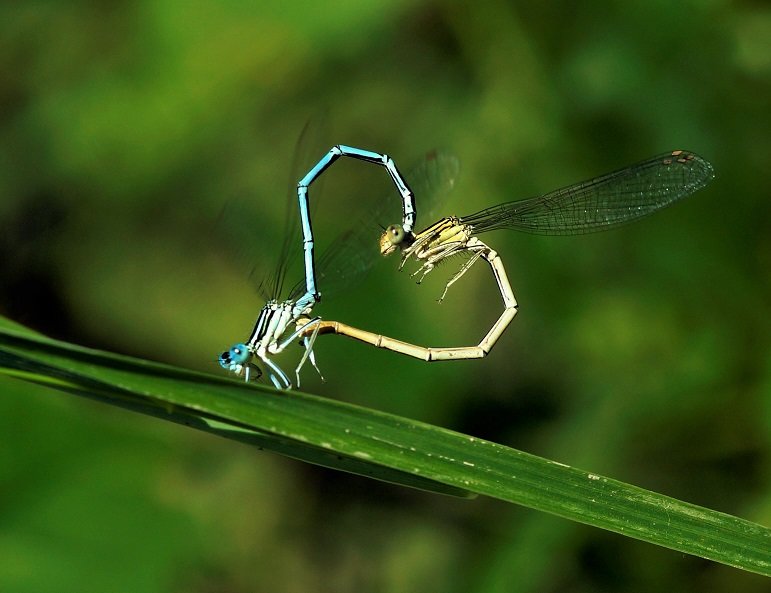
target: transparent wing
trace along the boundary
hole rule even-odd
[[[612,228],[647,216],[700,189],[709,183],[714,176],[711,164],[692,152],[678,150],[657,156],[614,172],[533,198],[504,203],[461,218],[462,222],[471,225],[475,234],[498,229],[511,229],[535,234],[552,235],[569,235],[589,233]]]
[[[263,240],[267,235],[261,232],[265,225],[265,214],[261,208],[261,200],[254,190],[239,189],[238,194],[228,199],[220,213],[215,229],[218,244],[224,247],[229,258],[236,261],[243,269],[248,270],[248,277],[264,300],[278,299],[282,293],[288,271],[302,261],[300,254],[302,242],[298,212],[296,187],[299,180],[321,152],[325,118],[317,116],[310,119],[303,128],[295,143],[286,191],[283,201],[284,209],[280,239],[273,244]],[[312,211],[317,207],[321,193],[321,183],[315,189]],[[269,236],[279,236],[277,232]]]
[[[410,171],[407,181],[415,194],[417,215],[416,220],[416,228],[433,223],[437,215],[437,210],[457,182],[460,171],[460,164],[456,156],[440,151],[434,150],[427,154],[423,162]]]
[[[317,261],[316,272],[319,289],[325,297],[340,291],[363,277],[376,261],[381,260],[378,239],[385,225],[396,221],[384,220],[388,211],[393,212],[397,194],[394,192],[380,199],[366,215],[352,222],[352,226],[335,238]],[[455,184],[459,171],[459,164],[456,157],[442,152],[432,151],[426,155],[425,159],[404,176],[415,196],[417,219],[429,219],[435,209]],[[305,284],[303,279],[290,292],[289,299],[298,298],[305,290]]]
[[[299,260],[302,243],[297,201],[297,185],[302,176],[311,165],[313,158],[318,156],[312,151],[319,149],[323,126],[320,122],[326,118],[317,117],[307,122],[303,128],[295,145],[287,188],[285,203],[284,223],[282,244],[272,273],[264,275],[258,285],[259,292],[267,299],[278,299],[282,293],[286,275],[291,263]],[[311,208],[311,215],[315,212],[322,194],[321,178],[315,189],[314,199]]]

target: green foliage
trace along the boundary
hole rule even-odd
[[[177,368],[88,349],[50,340],[10,325],[0,331],[0,370],[19,378],[173,421],[317,464],[405,485],[458,496],[482,494],[510,501],[730,565],[771,576],[771,530],[749,522],[486,441],[411,420],[297,392],[279,392],[270,388],[243,384]]]
[[[714,163],[717,177],[710,187],[657,216],[616,232],[573,238],[544,238],[492,232],[488,242],[501,254],[521,308],[515,321],[486,360],[431,366],[334,337],[320,337],[315,352],[327,383],[306,372],[303,390],[476,436],[763,524],[771,525],[771,302],[768,181],[771,16],[763,3],[629,1],[624,3],[388,2],[307,3],[161,0],[150,3],[0,2],[0,314],[68,342],[205,371],[218,370],[215,355],[247,333],[261,304],[247,276],[264,270],[283,238],[284,199],[298,177],[290,168],[295,139],[309,117],[328,108],[327,133],[305,148],[314,159],[338,142],[388,152],[402,168],[433,147],[460,157],[461,178],[439,215],[460,214],[560,187],[676,147],[694,150]],[[657,590],[754,593],[768,589],[764,578],[482,496],[473,501],[407,489],[265,454],[233,441],[4,377],[0,386],[0,478],[0,590],[16,591],[363,591],[504,591]],[[478,265],[436,305],[451,262],[418,288],[388,260],[362,284],[316,308],[321,316],[416,343],[435,346],[475,344],[497,316],[501,303],[488,270]],[[329,241],[356,205],[391,189],[382,171],[340,162],[327,172],[314,226],[321,242]],[[256,212],[255,222],[224,233],[216,226],[220,211],[231,199],[241,199]],[[205,423],[187,414],[180,418],[210,432],[279,445],[271,435]],[[85,390],[71,375],[41,373],[43,361],[16,372],[58,388]],[[329,465],[343,462],[323,448],[306,448],[284,438],[285,453]],[[223,388],[268,405],[277,395],[222,382]],[[90,380],[88,389],[117,403],[114,381]],[[408,474],[380,466],[377,477],[404,482]],[[168,407],[144,400],[144,410],[173,420]],[[371,464],[342,455],[351,470],[371,472]],[[276,362],[290,370],[297,352],[286,352]],[[252,253],[244,267],[232,251]],[[422,478],[414,486],[441,487]]]

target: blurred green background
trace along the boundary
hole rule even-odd
[[[0,13],[0,312],[57,338],[214,372],[219,351],[246,336],[261,303],[240,260],[215,229],[220,209],[235,196],[246,196],[260,209],[253,240],[268,261],[279,243],[294,142],[309,117],[325,120],[315,159],[334,141],[390,153],[403,169],[435,146],[459,155],[463,175],[441,214],[466,214],[496,203],[545,192],[677,147],[694,150],[713,162],[718,177],[707,189],[654,217],[614,232],[566,239],[495,233],[485,238],[503,256],[521,311],[488,359],[430,365],[334,337],[321,338],[315,350],[327,383],[305,370],[304,390],[436,423],[769,525],[771,521],[771,224],[767,172],[771,157],[771,10],[761,2],[477,2],[465,9],[452,2],[108,2],[5,2]],[[0,592],[477,591],[768,591],[765,579],[492,500],[463,501],[434,496],[308,466],[193,431],[3,378],[0,384]],[[500,301],[487,269],[480,263],[436,305],[449,266],[418,288],[391,260],[378,266],[365,282],[316,309],[325,317],[428,345],[475,344],[498,315]],[[383,170],[342,161],[327,175],[317,234],[330,238],[336,216],[346,219],[350,201],[389,189]],[[298,359],[295,351],[278,360],[286,370]]]

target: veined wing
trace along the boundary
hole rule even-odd
[[[319,289],[323,296],[328,296],[352,284],[359,279],[381,258],[377,238],[386,224],[390,224],[394,220],[384,220],[388,211],[394,212],[394,205],[397,201],[395,191],[379,200],[370,212],[354,222],[352,226],[335,238],[318,260],[316,274]],[[459,172],[459,163],[456,157],[442,152],[432,151],[426,155],[425,159],[405,175],[405,179],[415,195],[417,220],[428,219],[436,207],[453,187]],[[305,284],[303,279],[291,290],[289,298],[298,298],[305,290]]]
[[[471,225],[475,234],[498,229],[511,229],[535,234],[552,235],[574,235],[606,230],[645,217],[702,188],[715,176],[711,164],[701,157],[689,151],[675,150],[649,159],[608,174],[563,188],[538,197],[504,203],[461,218],[462,222]]]

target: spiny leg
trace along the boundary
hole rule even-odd
[[[421,274],[420,279],[415,283],[419,284],[423,281],[427,274],[431,272],[437,263],[454,252],[456,248],[455,245],[441,247],[436,253],[427,252],[430,254],[425,259],[424,263],[414,272],[410,276],[415,277],[416,275]]]
[[[261,355],[260,358],[270,370],[269,373],[270,378],[276,388],[281,390],[290,389],[292,385],[285,373],[274,363],[266,356]]]
[[[282,351],[291,343],[295,341],[298,337],[303,336],[309,331],[317,332],[317,327],[321,320],[320,316],[309,320],[306,318],[298,318],[296,321],[297,329],[280,343],[276,345],[274,353],[278,353]],[[308,356],[308,349],[296,369],[296,373],[299,387],[299,372]],[[312,362],[316,367],[314,357],[311,357]],[[313,330],[310,330],[311,326],[315,326]]]
[[[299,328],[297,332],[307,331],[308,326],[314,323],[314,326],[310,337],[303,335],[303,344],[305,347],[305,351],[298,365],[295,370],[297,381],[297,386],[300,387],[300,372],[306,361],[310,359],[312,365],[316,370],[323,382],[324,378],[317,365],[313,348],[320,327],[319,323],[320,319],[317,319],[316,321],[308,323]]]
[[[411,275],[411,278],[422,272],[421,278],[416,283],[421,284],[427,274],[431,272],[439,262],[448,257],[465,249],[465,245],[454,242],[443,246],[436,247],[426,251],[423,255],[425,260],[422,266]]]
[[[252,378],[252,369],[256,374],[254,380],[259,379],[262,375],[262,370],[258,366],[248,363],[245,367],[244,372],[245,382],[248,383]]]
[[[414,256],[417,257],[415,254],[422,251],[424,246],[429,243],[429,237],[419,237],[415,242],[406,249],[402,250],[401,260],[398,269],[401,271],[409,259]]]
[[[438,300],[440,304],[447,294],[449,287],[461,278],[471,267],[484,254],[484,250],[476,250],[471,257],[461,268],[447,283],[441,296]]]
[[[307,317],[301,317],[296,320],[296,330],[279,344],[275,348],[271,353],[281,353],[289,344],[293,342],[299,337],[313,330],[311,328],[314,324],[318,324],[321,320],[321,317],[315,317],[309,320]]]
[[[416,271],[412,273],[410,277],[415,277],[416,275],[421,274],[420,278],[416,282],[417,284],[421,284],[427,274],[431,272],[435,267],[434,263],[429,261],[420,266]]]
[[[304,338],[304,343],[306,348],[310,350],[309,360],[310,360],[312,365],[316,370],[323,383],[326,381],[318,366],[316,362],[315,356],[315,352],[313,350],[315,339],[318,334],[318,329],[313,333],[313,338],[308,344],[308,338]]]

